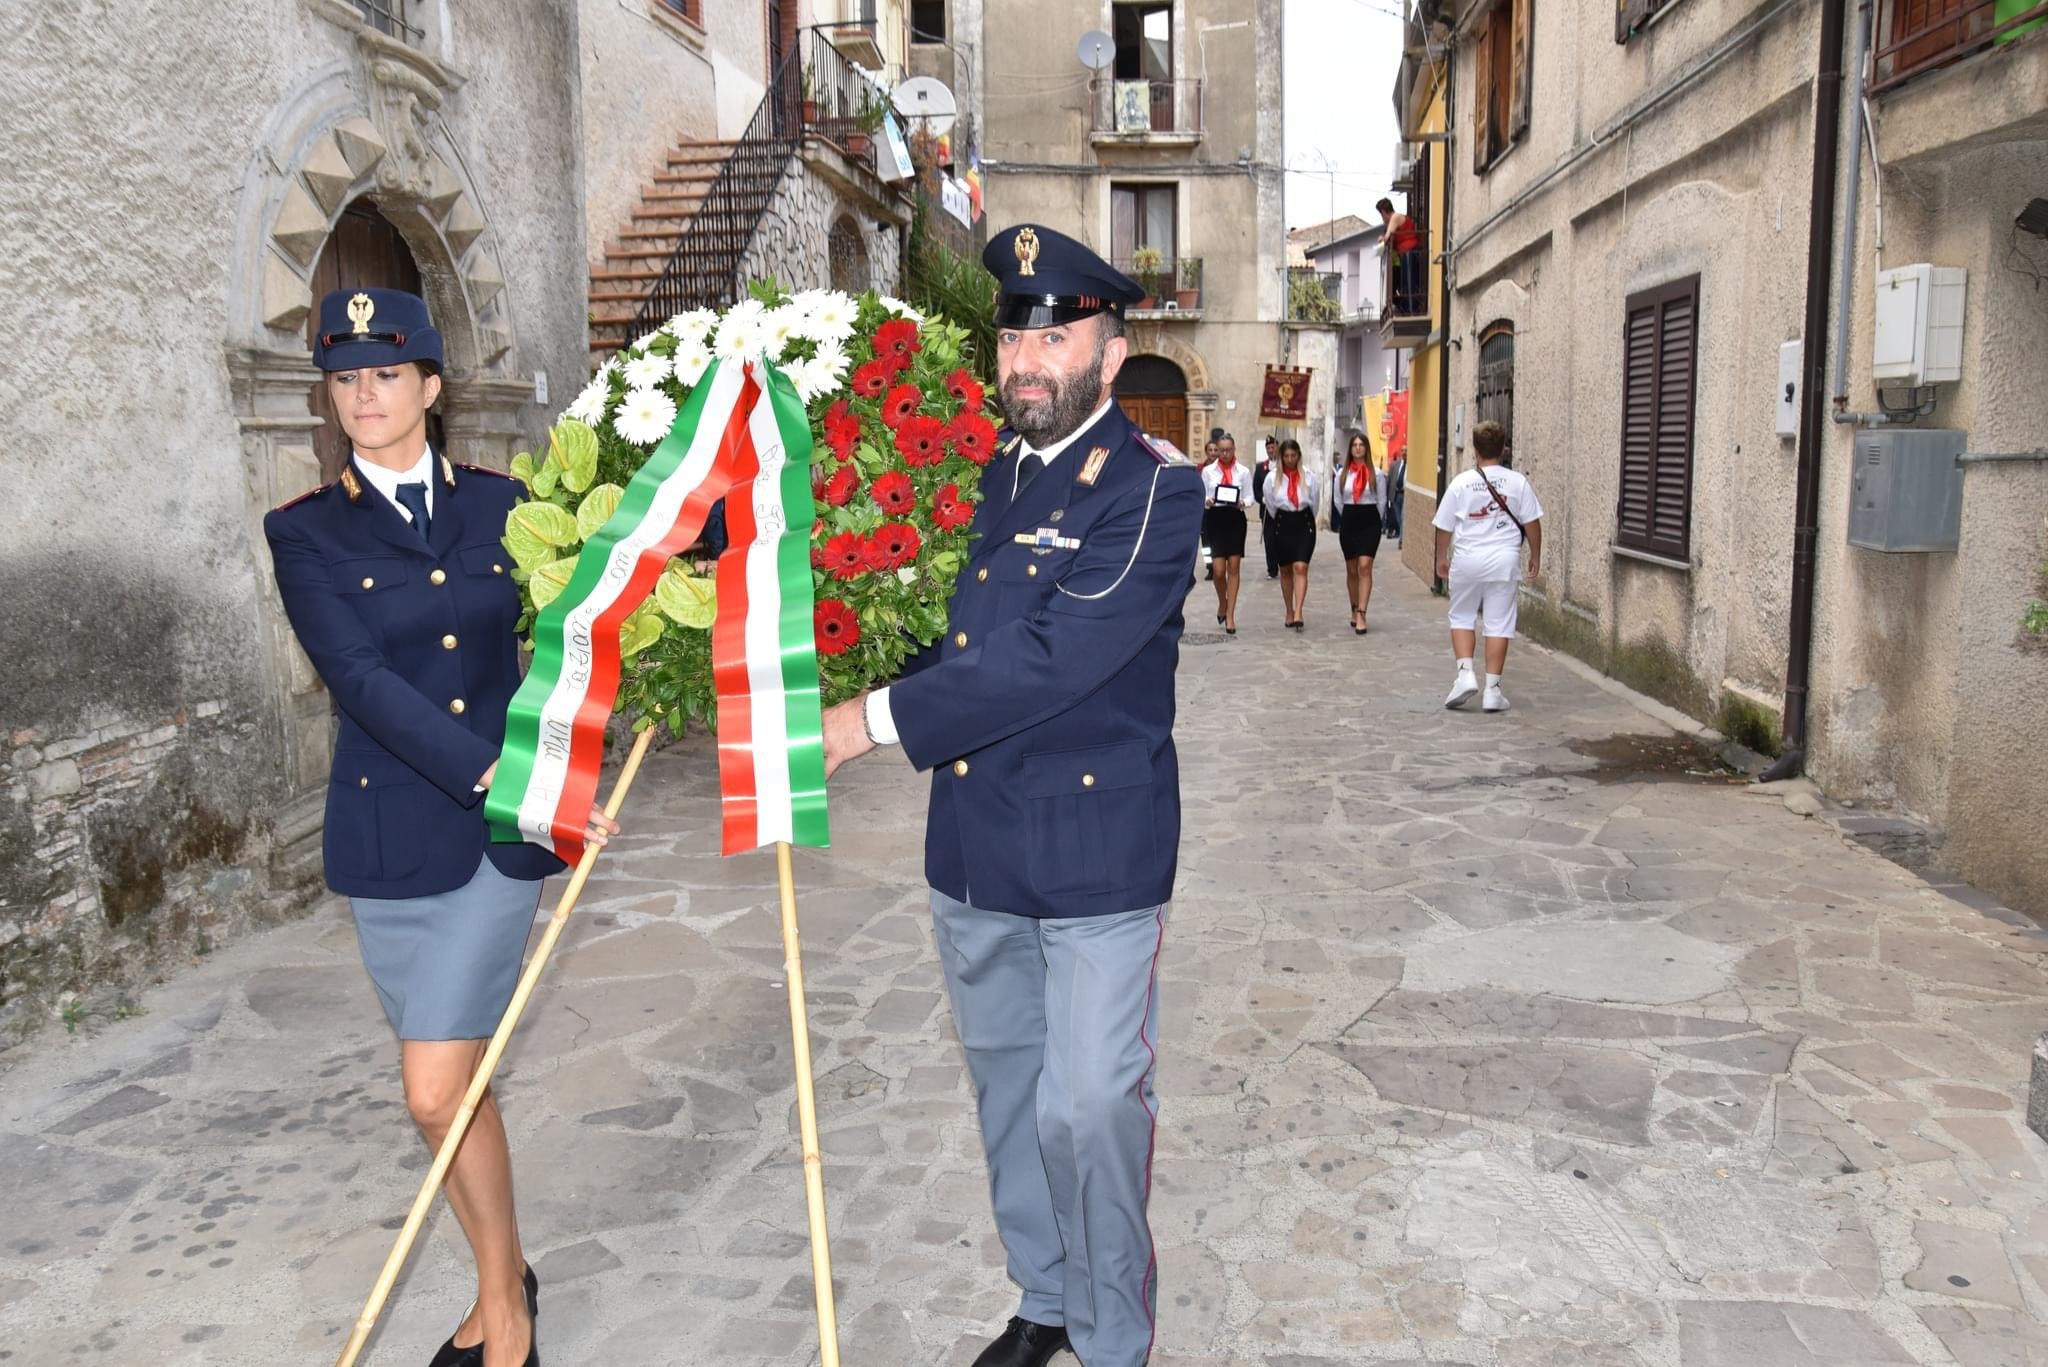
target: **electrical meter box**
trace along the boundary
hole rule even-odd
[[[1782,438],[1795,438],[1799,433],[1799,392],[1803,347],[1799,340],[1782,343],[1779,352],[1778,387],[1775,397],[1775,432]]]
[[[1881,385],[1906,387],[1957,381],[1961,376],[1966,269],[1918,264],[1878,272],[1876,279],[1873,378]]]
[[[1956,550],[1959,540],[1964,472],[1957,459],[1965,449],[1965,433],[1959,430],[1880,428],[1857,430],[1854,442],[1848,541],[1853,546],[1887,552]]]

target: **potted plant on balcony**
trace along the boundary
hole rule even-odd
[[[1176,303],[1179,310],[1186,311],[1200,307],[1201,287],[1201,261],[1197,258],[1185,258],[1179,264],[1179,287],[1176,293]]]
[[[800,80],[801,84],[801,104],[803,125],[807,128],[817,125],[818,120],[818,108],[813,85],[813,70],[808,64],[801,68]]]
[[[871,89],[863,92],[861,104],[854,117],[854,127],[846,133],[846,147],[849,153],[858,157],[867,155],[872,145],[874,137],[884,127],[886,108]]]
[[[1144,245],[1136,248],[1131,259],[1136,283],[1145,291],[1145,297],[1137,304],[1138,308],[1153,308],[1164,289],[1166,278],[1164,274],[1165,260],[1162,252],[1156,246]]]

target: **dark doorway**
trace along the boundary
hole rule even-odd
[[[319,301],[334,290],[373,287],[422,293],[421,275],[412,254],[396,228],[383,217],[372,200],[365,198],[350,202],[338,220],[313,270],[312,285],[314,308],[307,321],[307,342],[310,350],[319,324]],[[322,481],[334,480],[347,460],[351,449],[322,384],[315,385],[309,398],[310,411],[324,422],[315,439]],[[439,408],[428,413],[428,438],[435,451],[447,450]]]
[[[1505,462],[1511,464],[1514,449],[1513,399],[1514,377],[1514,332],[1511,324],[1503,322],[1490,326],[1482,336],[1479,353],[1475,422],[1496,421],[1505,429],[1508,443]]]
[[[1170,360],[1152,355],[1130,356],[1119,373],[1114,387],[1116,398],[1125,413],[1142,431],[1168,441],[1185,452],[1188,445],[1186,383],[1184,372]]]

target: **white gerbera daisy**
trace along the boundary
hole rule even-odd
[[[627,362],[623,368],[627,385],[634,390],[658,387],[672,371],[667,360],[657,355],[640,355]]]
[[[749,298],[740,301],[729,308],[718,320],[719,331],[736,322],[757,327],[769,312],[768,307],[757,300]]]
[[[593,426],[601,424],[606,416],[610,395],[609,376],[601,371],[564,411],[563,416]]]
[[[712,347],[713,354],[720,359],[744,361],[761,357],[768,341],[768,331],[763,317],[741,316],[736,308],[721,323]]]
[[[803,335],[802,328],[806,320],[803,311],[791,304],[773,309],[764,316],[761,326],[765,337],[764,351],[772,358],[781,359],[792,339]]]
[[[844,378],[851,366],[851,357],[838,342],[830,341],[821,344],[814,360],[835,384]]]
[[[671,318],[664,329],[680,340],[702,340],[710,331],[716,320],[716,315],[712,310],[701,308],[679,314]]]
[[[808,404],[820,396],[835,391],[839,386],[838,380],[829,369],[820,365],[818,359],[812,358],[792,362],[784,368],[784,372],[804,403]]]
[[[651,447],[668,434],[674,422],[677,410],[674,402],[662,390],[650,388],[629,390],[613,419],[614,429],[622,439],[642,447]]]
[[[701,379],[712,360],[711,350],[700,341],[685,340],[679,343],[673,362],[673,371],[675,378],[686,386],[694,387]]]
[[[811,335],[821,340],[831,340],[826,334],[832,334],[841,338],[850,335],[857,321],[858,307],[856,301],[841,291],[822,291],[808,311],[814,329]]]
[[[893,297],[884,294],[877,296],[879,302],[898,316],[910,319],[921,324],[926,319],[924,314],[906,303]]]

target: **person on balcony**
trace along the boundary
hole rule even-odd
[[[1413,316],[1423,313],[1422,304],[1424,253],[1420,226],[1406,214],[1396,211],[1390,199],[1382,198],[1375,205],[1384,222],[1387,250],[1392,253],[1395,266],[1393,289],[1393,310],[1396,315]]]

